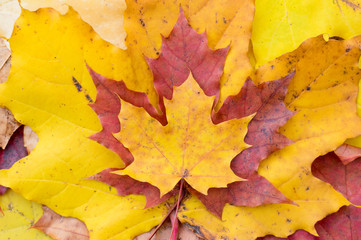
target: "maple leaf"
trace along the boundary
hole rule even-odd
[[[293,72],[286,77],[275,81],[264,83],[257,87],[253,83],[249,78],[245,85],[237,95],[228,97],[218,112],[212,112],[212,118],[214,122],[219,123],[229,119],[240,118],[247,116],[257,111],[257,113],[248,126],[248,132],[245,138],[245,142],[253,146],[241,152],[232,162],[231,166],[237,175],[247,178],[257,170],[259,162],[267,157],[271,153],[293,143],[283,135],[278,133],[278,129],[286,123],[295,113],[286,108],[283,101],[288,89],[288,86],[294,74]]]
[[[168,38],[163,38],[160,56],[156,59],[146,59],[154,76],[154,85],[159,95],[168,99],[172,99],[173,87],[182,85],[188,77],[190,72],[207,96],[212,96],[218,94],[220,86],[219,80],[223,72],[224,64],[229,48],[229,47],[224,48],[213,51],[208,47],[208,43],[205,32],[199,35],[195,30],[190,27],[181,7],[178,20]]]
[[[6,81],[10,70],[10,65],[11,53],[8,47],[8,43],[6,40],[2,39],[0,39],[0,83],[2,83]]]
[[[245,128],[244,121],[238,119],[259,111],[249,125],[250,131],[246,139],[250,139],[258,133],[257,128],[263,128],[256,141],[247,141],[259,144],[242,152],[241,157],[235,159],[234,166],[248,165],[244,169],[246,178],[256,173],[258,163],[270,153],[290,143],[276,132],[294,113],[286,109],[283,102],[292,74],[286,78],[264,84],[258,88],[249,80],[236,98],[248,97],[246,103],[227,99],[219,113],[225,115],[242,108],[254,100],[251,111],[236,116],[214,125],[206,112],[211,112],[213,99],[202,98],[200,94],[203,90],[206,96],[219,94],[219,80],[227,49],[212,51],[208,49],[205,35],[200,35],[190,28],[181,8],[178,20],[169,37],[165,39],[160,58],[148,61],[155,77],[154,84],[160,95],[160,103],[163,103],[162,96],[173,100],[165,102],[161,108],[168,111],[168,125],[163,126],[149,116],[154,116],[164,124],[164,119],[157,116],[146,95],[128,90],[123,82],[117,82],[101,76],[90,69],[89,70],[98,89],[98,96],[93,108],[97,113],[104,127],[102,131],[91,138],[113,150],[121,149],[118,153],[128,165],[133,159],[129,154],[134,156],[135,162],[121,171],[113,172],[122,175],[127,175],[139,181],[132,180],[126,176],[118,179],[107,170],[92,178],[97,179],[116,187],[120,195],[135,194],[146,194],[148,207],[160,202],[158,191],[148,183],[158,187],[163,200],[173,195],[171,191],[182,178],[188,183],[187,189],[200,198],[213,213],[220,217],[225,204],[256,206],[268,203],[290,202],[264,178],[256,177],[248,179],[249,183],[242,184],[229,167],[230,161],[243,149],[241,142],[244,136]],[[123,99],[120,117],[122,129],[116,137],[121,141],[117,142],[112,134],[120,130],[118,117],[120,108],[119,98]],[[201,90],[190,79],[185,83],[190,70]],[[131,108],[126,102],[148,110],[149,114],[138,108]],[[179,94],[172,99],[173,87],[182,85],[174,90]],[[213,189],[211,194],[207,189],[226,187],[228,183],[228,189]],[[253,189],[260,189],[252,197]],[[208,132],[198,133],[203,128]],[[206,66],[210,67],[211,71],[207,71]],[[275,119],[267,117],[273,115]],[[124,146],[128,146],[129,152]]]
[[[79,220],[75,218],[69,217],[64,217],[51,210],[49,207],[43,206],[42,208],[44,212],[40,219],[33,225],[30,227],[41,231],[55,239],[64,240],[78,239],[79,240],[89,240],[89,235],[88,230],[85,224]]]
[[[202,97],[202,90],[196,86],[196,82],[190,79],[174,90],[177,95],[170,101],[165,102],[168,120],[168,125],[162,126],[159,122],[152,118],[143,109],[135,108],[123,101],[120,116],[121,132],[115,136],[127,146],[136,160],[123,170],[115,173],[129,176],[143,182],[148,182],[159,188],[162,196],[173,189],[182,178],[198,191],[205,194],[210,187],[223,187],[232,182],[242,180],[234,174],[230,168],[230,161],[248,145],[242,143],[243,139],[247,130],[246,126],[250,119],[234,119],[218,125],[213,124],[209,115],[203,113],[210,112],[214,98]],[[207,131],[198,131],[201,129],[207,129]]]
[[[313,162],[312,167],[312,174],[323,181],[331,184],[335,189],[343,194],[348,200],[354,204],[361,205],[361,189],[357,186],[360,186],[361,182],[361,178],[360,174],[361,168],[361,157],[346,165],[345,166],[339,158],[335,153],[329,153],[325,155],[318,158]]]

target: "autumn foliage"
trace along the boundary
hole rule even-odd
[[[267,1],[125,1],[118,0],[98,1],[49,1],[46,6],[40,1],[22,0],[20,9],[18,1],[6,3],[14,10],[5,28],[0,24],[0,35],[9,38],[11,49],[11,67],[6,82],[0,85],[0,104],[10,110],[20,123],[31,127],[40,138],[34,149],[26,146],[24,128],[9,120],[3,121],[6,128],[0,152],[0,236],[17,239],[147,239],[169,224],[169,239],[186,238],[202,239],[315,240],[360,239],[361,199],[361,122],[358,98],[360,75],[361,38],[353,28],[361,27],[361,8],[359,2],[329,1],[326,10],[308,1],[297,3],[275,1],[271,7]],[[304,30],[299,24],[303,18],[318,19],[325,11],[333,14],[329,18],[334,24],[321,20],[310,30]],[[10,61],[10,51],[0,51],[0,64]],[[183,238],[184,229],[190,229],[194,233]],[[109,13],[103,19],[94,9]],[[11,22],[16,20],[13,32]],[[277,35],[282,28],[283,36]],[[18,227],[16,232],[7,231]]]

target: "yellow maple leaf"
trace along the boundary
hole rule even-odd
[[[175,88],[172,100],[165,100],[168,118],[168,125],[163,126],[144,110],[122,101],[122,109],[120,114],[121,130],[116,136],[133,154],[135,161],[125,169],[115,173],[128,175],[133,178],[143,182],[148,182],[159,188],[162,196],[172,190],[177,183],[183,178],[196,190],[206,195],[209,188],[214,187],[226,187],[228,183],[243,180],[234,174],[230,167],[231,160],[248,145],[242,141],[247,131],[247,125],[251,118],[235,119],[216,125],[212,123],[210,114],[214,98],[205,96],[203,92],[191,76],[181,87]]]

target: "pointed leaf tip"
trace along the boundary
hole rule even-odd
[[[189,24],[185,16],[182,8],[180,7],[179,17],[172,31],[168,37],[163,39],[160,56],[156,59],[147,58],[147,62],[153,73],[154,79],[154,85],[159,95],[168,99],[172,99],[174,86],[179,86],[188,78],[190,71],[194,78],[207,96],[212,96],[218,94],[220,89],[220,78],[223,73],[224,66],[226,57],[228,53],[230,46],[212,51],[208,46],[208,42],[206,34],[198,34]]]

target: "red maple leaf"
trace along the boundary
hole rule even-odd
[[[243,151],[232,161],[232,169],[239,176],[248,178],[246,182],[239,181],[228,184],[227,188],[210,188],[207,195],[202,194],[182,180],[173,191],[161,196],[158,188],[148,183],[139,181],[126,176],[121,176],[111,173],[114,169],[106,169],[91,178],[116,187],[119,195],[142,194],[147,198],[147,207],[153,206],[176,194],[182,195],[184,189],[198,197],[212,213],[220,217],[225,203],[241,206],[255,206],[272,203],[292,203],[286,197],[264,178],[258,175],[256,171],[259,163],[271,153],[291,143],[292,142],[276,131],[295,113],[286,108],[283,101],[293,74],[292,73],[284,78],[256,86],[249,78],[238,95],[229,97],[217,113],[212,109],[212,121],[217,124],[236,118],[241,118],[257,112],[248,127],[249,131],[245,139],[248,144],[254,144],[254,146]],[[128,166],[135,159],[127,148],[112,135],[120,131],[120,123],[118,117],[121,110],[121,104],[119,99],[138,107],[142,107],[151,116],[156,119],[163,125],[167,125],[166,110],[163,103],[163,97],[171,100],[173,93],[173,87],[182,85],[191,72],[200,87],[207,96],[216,95],[215,103],[219,94],[219,81],[222,74],[224,63],[229,47],[213,51],[208,48],[206,34],[199,34],[191,28],[181,10],[176,25],[168,38],[163,39],[162,50],[159,59],[147,59],[154,76],[154,85],[159,95],[159,106],[163,113],[158,113],[145,94],[129,90],[124,83],[106,78],[98,74],[88,67],[90,73],[97,88],[97,98],[92,107],[98,115],[103,126],[103,131],[90,137],[117,153]]]

